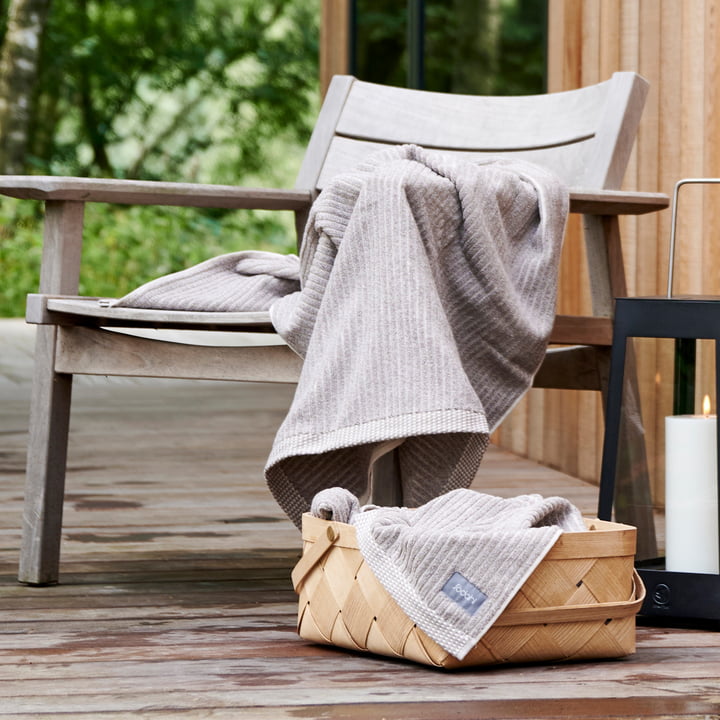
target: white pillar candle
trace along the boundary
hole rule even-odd
[[[666,520],[666,570],[676,572],[707,573],[719,574],[717,463],[717,420],[715,416],[695,415],[665,417],[666,468],[665,472],[666,486],[665,514]]]

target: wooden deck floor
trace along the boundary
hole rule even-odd
[[[20,323],[2,321],[0,329],[0,719],[169,718],[388,718],[720,718],[720,633],[639,627],[637,654],[621,661],[548,666],[504,667],[453,673],[315,646],[299,639],[294,632],[296,602],[288,577],[300,547],[298,533],[277,508],[262,482],[262,468],[273,436],[290,400],[291,388],[159,381],[79,380],[76,385],[69,466],[61,585],[49,588],[28,588],[15,583],[29,392],[30,335]],[[596,489],[565,476],[493,449],[487,457],[476,487],[503,495],[529,490],[567,495],[587,513],[594,512]]]

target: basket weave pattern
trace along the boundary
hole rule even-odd
[[[293,576],[299,596],[298,633],[307,640],[359,651],[366,651],[446,668],[503,663],[622,657],[635,651],[635,616],[642,602],[643,585],[633,572],[635,528],[592,520],[593,532],[564,534],[532,574],[495,623],[462,661],[457,660],[419,629],[396,604],[366,564],[358,548],[354,527],[305,516],[303,524],[304,554]]]

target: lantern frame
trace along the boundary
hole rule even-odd
[[[605,520],[611,519],[614,500],[616,480],[628,340],[632,338],[667,338],[686,343],[703,339],[715,341],[715,371],[716,387],[715,408],[719,408],[720,378],[720,296],[672,296],[678,193],[683,185],[693,183],[720,183],[720,179],[693,178],[679,181],[675,187],[670,248],[667,297],[620,298],[616,299],[608,392],[606,405],[605,426],[598,507],[598,518]],[[640,615],[666,619],[720,621],[720,574],[670,571],[665,569],[664,557],[635,563],[647,589],[647,597],[640,611]],[[717,423],[716,446],[718,457],[718,495],[720,499],[720,423]],[[720,528],[720,501],[717,508]]]

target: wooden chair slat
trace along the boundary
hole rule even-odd
[[[116,327],[140,327],[202,329],[210,330],[214,329],[262,332],[275,332],[268,312],[198,312],[116,307],[103,307],[99,302],[100,298],[74,297],[51,297],[40,295],[33,295],[29,299],[27,320],[39,324],[76,324],[81,318],[89,325]]]
[[[429,148],[498,152],[547,148],[576,143],[595,135],[609,88],[609,81],[576,91],[535,96],[493,97],[438,93],[375,85],[363,82],[355,82],[348,97],[336,131],[341,136],[392,144],[414,143]]]

